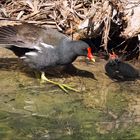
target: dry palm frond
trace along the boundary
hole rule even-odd
[[[121,30],[119,34],[127,38],[130,38],[139,34],[140,30],[140,18],[139,14],[140,4],[140,0],[109,0],[111,1],[105,0],[0,0],[0,18],[9,18],[13,20],[17,20],[41,25],[53,28],[56,28],[66,34],[71,35],[75,38],[81,38],[85,37],[90,38],[95,38],[98,36],[102,36],[102,42],[101,46],[106,50],[108,50],[108,43],[110,40],[111,36],[115,31],[119,29]],[[0,24],[6,24],[5,20],[0,20]],[[112,23],[118,27],[116,29],[112,29]],[[14,24],[14,22],[8,21]]]

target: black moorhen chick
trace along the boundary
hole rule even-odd
[[[76,91],[76,90],[64,84],[60,84],[52,81],[46,78],[44,73],[47,69],[49,67],[61,66],[70,64],[79,56],[86,56],[91,60],[95,61],[91,52],[91,49],[88,44],[83,41],[74,41],[69,38],[65,35],[59,32],[55,29],[39,27],[35,25],[27,23],[22,23],[18,25],[13,25],[4,26],[0,27],[0,44],[4,44],[9,46],[5,48],[12,50],[19,58],[23,60],[32,68],[41,71],[41,78],[46,81],[54,84],[59,86],[61,88],[67,93],[67,89],[73,90]]]
[[[140,71],[136,69],[131,65],[127,63],[122,61],[120,57],[119,59],[118,56],[113,53],[114,54],[110,54],[110,58],[108,62],[105,66],[106,74],[113,79],[119,80],[121,81],[132,80],[139,79],[140,77]]]

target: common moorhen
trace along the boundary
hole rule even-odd
[[[46,81],[54,84],[57,85],[65,91],[67,92],[67,89],[74,90],[74,91],[76,90],[64,84],[60,84],[52,81],[46,78],[44,73],[47,69],[48,67],[52,67],[66,65],[70,64],[79,56],[86,56],[91,60],[95,61],[91,52],[91,49],[88,44],[83,41],[74,41],[63,34],[59,32],[55,29],[47,28],[40,27],[36,25],[28,23],[20,23],[22,24],[14,25],[9,25],[0,27],[0,44],[5,44],[9,46],[5,48],[12,50],[18,57],[24,61],[32,68],[38,70],[42,73],[41,78]]]
[[[110,54],[110,56],[109,60],[105,66],[106,73],[110,78],[122,81],[132,80],[139,79],[140,77],[140,70],[139,70],[135,68],[131,65],[129,63],[123,62],[121,56],[120,58],[114,53],[112,54]]]

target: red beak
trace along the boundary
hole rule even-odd
[[[87,56],[89,59],[90,60],[95,62],[95,60],[92,54],[91,49],[89,46],[87,49],[88,53]]]
[[[109,53],[110,59],[117,59],[118,57],[119,56],[114,53],[116,52],[112,52],[112,53],[113,54]]]

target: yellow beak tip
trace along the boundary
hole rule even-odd
[[[94,58],[93,58],[89,61],[96,62]]]

